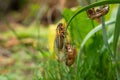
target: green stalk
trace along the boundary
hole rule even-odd
[[[113,44],[114,58],[115,64],[116,66],[115,67],[117,80],[120,80],[118,69],[117,61],[117,57],[116,53],[117,45],[120,33],[120,4],[118,10],[117,14],[115,28],[114,35]]]
[[[110,48],[110,45],[108,43],[107,33],[105,28],[105,24],[104,17],[101,17],[102,29],[102,31],[104,43],[112,59],[113,57],[113,56],[112,52]]]

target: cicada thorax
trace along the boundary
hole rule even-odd
[[[75,61],[75,60],[77,53],[75,48],[73,48],[73,47],[70,43],[66,43],[65,46],[66,58],[66,62],[65,62],[67,66],[71,66]]]
[[[109,11],[109,6],[108,5],[104,5],[103,7],[96,8],[92,8],[88,10],[87,9],[87,14],[90,19],[97,19],[101,17],[102,16],[106,15]]]

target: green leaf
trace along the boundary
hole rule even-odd
[[[120,4],[119,6],[117,16],[116,21],[114,34],[113,44],[113,48],[115,56],[116,56],[116,49],[118,40],[120,33]]]
[[[120,4],[119,6],[117,16],[116,21],[114,35],[113,44],[114,58],[116,65],[115,69],[116,67],[116,72],[117,80],[119,80],[120,78],[118,70],[117,60],[116,57],[117,57],[116,54],[117,45],[120,33]]]

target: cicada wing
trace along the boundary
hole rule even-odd
[[[54,50],[57,56],[57,58],[59,61],[63,61],[64,53],[63,54],[62,49],[64,44],[63,40],[65,40],[61,37],[60,39],[60,37],[56,37],[55,41],[54,42]]]

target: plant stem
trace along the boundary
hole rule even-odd
[[[110,50],[110,45],[108,43],[107,32],[106,34],[105,24],[104,17],[101,17],[102,30],[103,37],[104,43],[112,59],[113,57],[113,55],[111,49]]]

